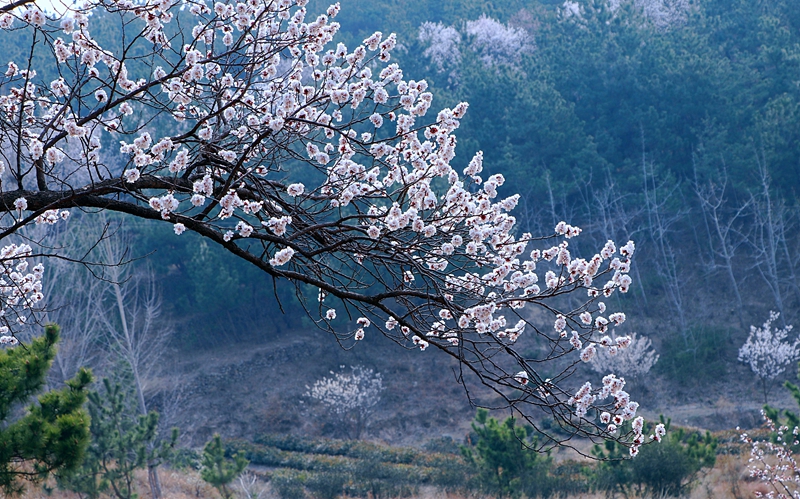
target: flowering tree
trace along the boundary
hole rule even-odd
[[[568,16],[584,17],[587,10],[595,11],[600,10],[606,10],[615,15],[620,8],[628,6],[636,10],[645,19],[661,30],[665,30],[683,25],[686,21],[691,8],[689,0],[611,0],[596,2],[582,2],[567,0],[561,7],[561,15]]]
[[[296,284],[300,296],[310,288],[319,288],[319,300],[304,300],[309,314],[340,342],[359,341],[375,329],[406,348],[433,349],[460,362],[460,383],[482,383],[533,425],[532,409],[544,409],[571,435],[540,439],[542,446],[556,445],[576,434],[621,440],[635,452],[644,439],[637,407],[613,373],[599,382],[572,383],[574,366],[613,344],[623,349],[630,340],[608,338],[608,329],[626,320],[623,312],[607,313],[601,299],[629,289],[633,241],[618,247],[611,240],[590,259],[573,257],[569,243],[581,230],[562,222],[542,237],[516,233],[513,212],[520,196],[497,198],[503,175],[481,176],[483,156],[479,152],[462,172],[453,170],[457,128],[468,107],[465,102],[427,119],[433,97],[425,81],[406,80],[400,66],[389,62],[397,37],[375,33],[355,48],[336,43],[338,3],[319,16],[307,16],[305,0],[248,0],[244,2],[88,0],[55,18],[42,12],[34,0],[20,0],[0,6],[0,27],[31,43],[25,60],[11,61],[0,81],[0,138],[4,174],[0,199],[0,239],[11,235],[27,224],[63,223],[71,208],[107,210],[172,224],[177,236],[189,229],[274,277]],[[37,275],[21,276],[22,270],[8,272],[11,283],[1,289],[14,294],[3,322],[28,313],[38,296]],[[534,358],[516,351],[513,344],[527,328],[549,345],[546,355]],[[338,307],[361,316],[351,327],[332,326]],[[113,26],[114,38],[106,48],[93,35],[93,25]],[[543,379],[538,369],[564,357],[569,360],[552,379]],[[613,418],[638,422],[622,436],[606,422]],[[8,247],[1,257],[8,259],[31,254],[30,248]],[[527,305],[546,313],[535,323],[522,318]],[[583,297],[578,302],[562,299],[567,293]]]
[[[598,373],[612,372],[617,374],[635,378],[646,375],[658,360],[659,356],[651,347],[652,342],[649,338],[632,333],[630,337],[630,345],[626,348],[620,349],[615,346],[611,346],[598,352],[590,362],[591,368]]]
[[[751,369],[761,380],[764,402],[767,403],[767,396],[775,378],[785,371],[786,367],[800,358],[800,339],[796,339],[793,344],[785,341],[789,333],[793,329],[792,325],[788,325],[781,329],[773,328],[773,322],[777,320],[780,314],[773,311],[765,323],[759,328],[750,326],[750,334],[746,342],[739,350],[739,361],[748,363]]]
[[[306,396],[321,402],[337,419],[347,427],[347,432],[351,438],[358,439],[368,424],[368,420],[380,400],[380,395],[383,390],[381,374],[360,366],[351,366],[351,373],[340,372],[336,373],[330,371],[331,377],[324,377],[316,381],[311,387],[307,387]]]
[[[445,66],[451,66],[459,63],[461,56],[459,46],[461,40],[461,36],[457,29],[451,26],[447,26],[442,23],[424,22],[419,29],[418,37],[421,43],[427,46],[423,52],[423,55],[435,63],[439,71],[444,70]]]
[[[467,48],[475,53],[487,67],[500,64],[517,65],[524,54],[533,52],[534,44],[531,36],[523,29],[506,25],[483,14],[478,19],[466,22],[463,31],[464,37],[469,43]],[[447,26],[442,23],[425,22],[421,24],[418,33],[419,41],[426,47],[422,54],[433,62],[440,72],[448,67],[457,66],[461,59],[461,48],[462,35],[454,26]]]
[[[750,446],[751,456],[749,460],[748,469],[750,476],[769,486],[766,494],[760,491],[755,492],[756,497],[773,497],[777,499],[799,499],[800,495],[797,484],[800,479],[800,466],[793,451],[800,445],[798,438],[800,431],[797,427],[791,428],[785,425],[777,426],[762,410],[762,415],[771,438],[764,441],[756,439],[744,432],[739,435],[742,441]]]

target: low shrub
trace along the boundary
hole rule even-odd
[[[603,447],[596,445],[591,453],[603,460],[598,464],[591,478],[594,488],[612,495],[618,492],[628,496],[634,493],[641,495],[651,495],[657,497],[672,496],[677,497],[688,491],[697,479],[698,474],[702,469],[713,467],[715,462],[717,441],[709,432],[702,433],[681,428],[671,430],[666,421],[668,432],[661,443],[652,442],[641,447],[638,456],[630,460],[627,448],[613,441],[606,441]]]
[[[288,469],[282,469],[274,472],[271,477],[270,481],[274,490],[281,499],[304,499],[306,496],[304,485],[308,476],[304,473]]]

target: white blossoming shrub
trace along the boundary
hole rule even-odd
[[[482,14],[477,20],[467,21],[465,31],[471,41],[471,47],[487,65],[502,63],[512,64],[517,63],[522,55],[533,51],[533,41],[531,37],[524,29],[508,26]]]
[[[658,360],[659,356],[651,347],[652,343],[649,338],[632,333],[628,336],[613,338],[608,348],[600,349],[589,362],[591,367],[595,372],[602,373],[612,372],[616,374],[635,379],[647,375]],[[619,348],[620,344],[628,344],[623,348]]]
[[[426,47],[422,54],[431,60],[441,72],[446,67],[457,65],[460,61],[461,57],[459,45],[461,42],[461,36],[457,29],[451,26],[447,26],[442,23],[425,22],[419,27],[418,37],[420,42]]]
[[[430,60],[440,72],[447,68],[457,67],[461,60],[463,50],[469,50],[478,56],[486,66],[501,64],[515,65],[520,62],[522,55],[534,52],[534,42],[531,36],[523,29],[507,25],[485,15],[481,15],[478,19],[465,22],[461,33],[457,28],[440,23],[426,22],[420,25],[418,32],[418,39],[425,48],[422,55]],[[467,41],[462,46],[462,40]]]
[[[30,223],[59,221],[68,208],[102,209],[173,225],[175,237],[191,230],[282,282],[295,285],[301,297],[318,288],[304,303],[313,320],[344,344],[381,334],[421,355],[441,354],[461,362],[460,384],[483,384],[532,425],[542,410],[567,433],[615,439],[635,451],[643,441],[639,432],[613,432],[598,418],[605,413],[613,420],[635,421],[638,404],[624,391],[624,381],[611,375],[572,380],[578,365],[605,349],[625,350],[630,343],[611,338],[625,315],[600,301],[630,289],[634,242],[608,243],[583,257],[569,244],[582,230],[562,221],[548,234],[519,233],[513,213],[521,196],[509,191],[502,174],[484,175],[481,152],[461,172],[452,167],[457,144],[455,133],[468,110],[467,102],[433,112],[434,98],[425,80],[410,80],[392,59],[397,36],[378,32],[351,47],[336,41],[338,2],[322,13],[309,13],[306,0],[187,1],[162,0],[81,1],[58,18],[45,16],[35,3],[0,5],[0,28],[31,33],[34,66],[10,60],[0,80],[0,134],[5,158],[15,158],[0,186],[0,224],[7,235]],[[498,57],[528,47],[521,33],[483,18],[466,27],[472,44]],[[5,293],[17,311],[36,296],[36,274],[29,281],[24,269],[7,275]],[[120,30],[113,50],[100,46],[92,32],[98,18]],[[547,344],[547,356],[532,358],[514,346],[534,329],[539,341]],[[555,380],[544,379],[540,370],[565,358],[570,362]],[[571,441],[561,432],[539,440],[544,447]],[[570,307],[566,295],[580,296],[580,307]],[[43,81],[41,74],[60,75],[53,81]],[[457,37],[449,31],[444,36],[456,45]],[[19,314],[6,314],[11,323]]]
[[[319,379],[311,386],[307,387],[306,396],[321,403],[335,418],[351,438],[359,438],[368,424],[369,418],[379,401],[383,387],[381,374],[362,366],[351,366],[350,372],[330,372],[331,376]]]
[[[593,10],[605,9],[613,14],[626,4],[633,7],[643,18],[658,28],[664,30],[680,26],[686,22],[692,6],[690,0],[606,0],[591,5]],[[567,17],[584,17],[586,5],[572,0],[566,0],[561,6],[561,15]]]
[[[795,339],[794,342],[787,341],[787,337],[794,327],[790,324],[782,328],[774,327],[773,323],[779,318],[780,313],[772,311],[769,317],[761,327],[751,326],[749,335],[746,341],[739,350],[739,361],[747,363],[753,372],[761,381],[765,404],[772,382],[790,365],[797,361],[800,357],[800,338]]]

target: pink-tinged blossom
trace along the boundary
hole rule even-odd
[[[124,171],[123,175],[125,178],[127,183],[133,183],[140,179],[140,172],[138,169],[134,168],[133,169],[129,169]]]
[[[185,225],[182,223],[178,223],[174,224],[173,229],[176,235],[181,235],[186,229]]]
[[[29,151],[33,160],[37,160],[41,158],[43,154],[43,143],[38,140],[39,139],[31,138],[28,144]]]
[[[572,331],[570,340],[570,344],[577,350],[581,349],[582,347],[582,342],[579,335],[576,331]]]
[[[601,252],[600,255],[604,260],[610,259],[616,251],[615,243],[611,240],[608,240]]]
[[[302,195],[305,189],[304,184],[300,183],[295,183],[288,186],[287,190],[288,196],[296,197]]]
[[[292,223],[292,217],[288,216],[283,216],[278,218],[272,217],[267,221],[261,223],[271,230],[275,235],[280,236],[284,235],[288,226]]]
[[[233,151],[232,151],[223,150],[218,153],[221,158],[229,163],[232,163],[236,162],[237,156],[237,154]]]
[[[0,29],[2,29],[6,30],[11,28],[13,24],[15,18],[10,14],[7,13],[5,14],[0,15]]]
[[[62,220],[66,221],[69,217],[69,212],[65,210],[61,211],[57,209],[53,209],[51,210],[47,210],[35,218],[35,224],[40,225],[42,224],[53,225]]]
[[[621,324],[626,320],[626,316],[624,313],[618,312],[617,313],[613,313],[609,315],[609,320],[613,321],[615,326],[617,326]]]
[[[237,222],[236,230],[240,236],[246,238],[250,236],[253,232],[253,227],[242,221]]]
[[[18,197],[14,202],[14,206],[16,210],[20,213],[28,208],[28,203],[25,197]]]
[[[374,113],[369,117],[370,121],[374,126],[376,128],[380,128],[383,124],[383,118],[380,114],[376,113]]]
[[[273,258],[269,260],[270,265],[275,266],[280,266],[284,265],[289,262],[292,258],[294,254],[294,248],[288,247],[278,251]]]
[[[22,15],[22,20],[26,22],[34,25],[38,27],[43,26],[46,22],[46,18],[43,12],[37,7],[33,6],[25,10]]]
[[[205,202],[206,197],[201,194],[193,194],[190,200],[193,206],[197,207],[202,206]]]

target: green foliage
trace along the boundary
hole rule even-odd
[[[665,422],[662,415],[661,421],[669,429],[661,443],[652,442],[641,447],[638,455],[634,459],[629,458],[627,448],[613,441],[606,441],[603,447],[595,445],[592,454],[603,461],[598,465],[592,478],[594,488],[612,495],[618,492],[628,496],[634,493],[661,496],[679,496],[687,491],[695,481],[701,469],[713,467],[716,459],[717,440],[708,432],[704,434],[679,428],[671,430],[669,421]]]
[[[244,456],[237,454],[231,459],[226,458],[224,446],[219,435],[215,434],[213,438],[206,445],[203,452],[201,474],[202,479],[217,489],[224,499],[229,499],[233,496],[233,492],[227,486],[242,473],[249,464],[248,460]]]
[[[16,407],[24,403],[44,386],[45,377],[55,355],[59,332],[58,326],[50,324],[45,327],[44,335],[27,344],[0,350],[0,487],[7,496],[22,491],[21,479],[36,481],[46,478],[50,472],[65,473],[75,468],[81,461],[89,441],[89,417],[83,406],[86,399],[86,387],[93,381],[90,372],[82,368],[64,389],[48,391],[38,396],[38,402],[29,406],[25,415],[16,421],[9,421],[9,417]]]
[[[768,405],[764,406],[765,415],[777,426],[786,426],[791,429],[800,427],[800,415],[790,410],[782,410],[774,408]],[[787,380],[783,385],[790,393],[795,402],[800,406],[800,386],[794,384]],[[798,364],[798,377],[800,380],[800,364]],[[794,446],[793,451],[797,453],[800,449]]]
[[[76,492],[88,498],[97,498],[103,493],[111,494],[119,499],[134,499],[138,497],[133,486],[135,470],[155,465],[171,456],[177,437],[177,430],[173,430],[170,440],[157,445],[158,413],[152,411],[146,415],[137,415],[131,391],[119,382],[113,382],[104,377],[102,391],[89,393],[89,410],[91,417],[91,441],[84,460],[80,467],[59,476],[59,488]]]
[[[291,497],[300,490],[316,498],[330,498],[343,494],[353,497],[389,497],[410,495],[421,485],[433,485],[448,491],[467,489],[471,468],[460,455],[422,452],[416,449],[383,446],[361,441],[308,438],[291,435],[261,435],[255,444],[241,441],[229,442],[227,454],[243,453],[253,464],[285,469],[273,477],[273,487]]]
[[[423,447],[425,451],[432,453],[453,454],[460,454],[460,447],[452,437],[448,436],[439,437],[433,438],[427,441]]]
[[[700,386],[721,378],[726,375],[729,362],[731,358],[736,358],[736,352],[735,347],[730,340],[730,331],[726,329],[710,327],[698,327],[692,329],[688,334],[688,344],[680,340],[676,339],[664,343],[659,362],[655,367],[656,372],[667,375],[672,379],[684,386]]]
[[[345,493],[347,485],[351,480],[349,473],[337,472],[323,472],[319,473],[308,474],[304,484],[312,496],[316,499],[333,499]],[[282,493],[280,497],[285,497]]]
[[[464,464],[463,458],[451,454],[460,453],[460,449],[456,447],[455,452],[447,453],[425,452],[412,448],[386,446],[363,441],[313,438],[284,434],[280,435],[272,434],[262,434],[255,439],[255,443],[274,450],[274,452],[287,451],[300,453],[297,458],[303,455],[339,456],[358,459],[375,459],[387,463],[412,465],[425,468],[438,467],[450,462],[460,465]]]
[[[471,427],[478,437],[472,446],[466,446],[462,449],[466,460],[477,468],[477,477],[480,491],[502,497],[518,497],[522,495],[529,497],[549,497],[552,492],[552,480],[547,471],[552,464],[552,459],[530,449],[536,445],[536,438],[531,427],[515,427],[515,418],[509,418],[501,423],[494,418],[488,417],[488,411],[479,408]]]
[[[306,495],[304,484],[307,478],[307,474],[293,470],[278,470],[271,476],[271,483],[273,488],[281,499],[304,499]]]
[[[193,449],[187,448],[178,448],[172,455],[169,461],[170,466],[179,470],[201,470],[201,455]]]
[[[239,441],[229,442],[227,454],[244,453],[253,464],[280,469],[272,475],[272,486],[281,497],[297,499],[308,496],[318,499],[333,499],[337,497],[403,497],[414,495],[421,485],[435,486],[443,491],[465,493],[482,493],[496,489],[481,482],[474,462],[468,462],[463,456],[452,453],[424,452],[417,449],[384,446],[362,441],[309,438],[292,435],[262,435],[257,438],[258,443]],[[554,465],[551,459],[531,453],[528,459],[537,463],[544,476],[534,474],[520,481],[526,488],[522,493],[527,497],[575,494],[587,491],[585,465],[570,460]],[[439,449],[441,440],[448,450],[455,450],[452,439],[435,439]]]

